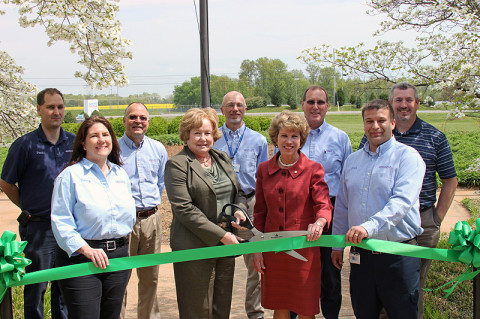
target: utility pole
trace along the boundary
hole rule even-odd
[[[202,107],[210,107],[210,88],[209,49],[208,26],[208,5],[207,0],[200,0],[200,54],[201,76],[201,103]]]
[[[337,101],[336,96],[336,83],[335,68],[335,64],[333,64],[333,105],[336,105]],[[335,50],[333,47],[333,60],[335,60]],[[339,110],[339,105],[337,104],[338,112]]]
[[[298,82],[299,78],[294,78],[296,85],[296,103],[298,103]]]

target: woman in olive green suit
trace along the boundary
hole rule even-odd
[[[228,203],[235,203],[246,209],[246,199],[237,179],[234,169],[226,153],[212,149],[213,143],[221,137],[218,127],[218,117],[214,109],[208,108],[195,108],[189,110],[182,119],[180,126],[180,138],[186,143],[185,148],[167,162],[165,172],[165,183],[168,197],[172,207],[173,219],[171,227],[170,244],[173,251],[213,246],[220,244],[239,244],[239,238],[232,233],[232,227],[246,219],[241,211],[234,212],[238,223],[222,222],[220,218],[221,208]],[[174,264],[175,281],[180,318],[229,318],[232,294],[235,259],[226,257],[178,263]]]

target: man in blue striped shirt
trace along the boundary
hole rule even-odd
[[[367,139],[365,146],[348,157],[345,163],[337,194],[333,224],[333,235],[346,235],[346,243],[359,244],[365,237],[403,243],[416,244],[416,239],[422,232],[419,210],[419,196],[425,172],[425,163],[416,150],[395,140],[392,133],[395,123],[392,106],[384,100],[373,100],[365,105],[362,109],[364,128]],[[416,318],[420,275],[420,262],[418,258],[374,252],[352,246],[350,254],[350,286],[352,305],[356,318],[378,318],[381,308],[385,308],[390,319]],[[343,248],[333,248],[332,259],[335,266],[340,269],[343,263]]]
[[[225,117],[225,123],[220,129],[222,133],[222,137],[214,144],[214,148],[226,152],[229,156],[241,186],[247,197],[247,204],[248,208],[247,212],[253,221],[253,209],[255,202],[255,195],[256,177],[258,165],[262,162],[268,160],[268,145],[265,137],[259,133],[252,130],[246,126],[243,120],[247,107],[243,95],[239,92],[235,91],[231,91],[224,96],[221,109],[222,113]],[[246,294],[245,307],[248,319],[256,319],[264,317],[264,310],[261,304],[261,287],[259,274],[254,268],[252,262],[252,255],[243,255],[245,264],[248,271],[246,287]],[[249,239],[253,234],[249,231],[239,231],[239,236],[245,239]]]
[[[440,226],[452,202],[457,185],[457,177],[449,144],[444,134],[433,126],[422,120],[416,114],[420,104],[418,93],[416,87],[408,83],[402,82],[393,86],[390,92],[389,101],[392,105],[395,113],[396,127],[392,132],[398,141],[414,148],[419,152],[426,164],[426,171],[420,196],[420,209],[422,224],[424,231],[422,235],[418,237],[419,246],[431,247],[435,248],[439,240],[440,232]],[[420,282],[419,311],[418,318],[423,318],[423,289],[425,285],[427,274],[432,262],[430,259],[422,259]],[[442,185],[437,203],[436,192],[436,172],[442,181]],[[364,147],[365,136],[358,148]]]

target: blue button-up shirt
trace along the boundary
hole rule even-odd
[[[392,131],[397,141],[412,147],[416,149],[422,157],[426,165],[426,171],[420,196],[420,205],[426,207],[433,206],[436,201],[436,172],[441,179],[449,179],[457,176],[450,147],[447,138],[443,133],[433,126],[417,117],[414,123],[410,129],[403,133],[399,132],[396,128]],[[366,141],[366,136],[364,136],[360,144],[359,148],[363,147]]]
[[[3,180],[10,184],[18,184],[20,191],[20,206],[22,210],[28,210],[30,214],[47,218],[50,218],[50,213],[52,193],[55,178],[65,167],[71,158],[74,138],[74,134],[67,132],[60,128],[59,138],[56,144],[52,144],[46,137],[40,124],[39,128],[17,139],[11,146],[4,164],[1,176]]]
[[[415,149],[398,142],[393,137],[378,147],[376,153],[369,151],[369,143],[348,157],[345,163],[336,199],[333,224],[333,234],[345,234],[351,227],[359,225],[367,230],[369,238],[400,242],[414,238],[422,233],[419,209],[419,196],[425,171],[425,164],[421,157]]]
[[[247,194],[255,191],[257,170],[260,163],[268,160],[268,145],[265,137],[259,133],[247,128],[244,124],[234,132],[232,131],[224,124],[220,129],[223,134],[221,138],[215,142],[214,147],[215,149],[223,151],[227,153],[231,159],[234,166],[239,165],[239,169],[236,173],[243,191]],[[225,139],[225,134],[227,134],[227,139]]]
[[[58,244],[70,256],[83,246],[87,245],[85,239],[97,240],[124,237],[130,233],[136,220],[134,200],[131,195],[130,181],[125,171],[119,166],[109,162],[110,169],[106,177],[104,175],[99,166],[84,158],[81,162],[68,167],[56,178],[53,192],[51,213],[52,229]]]
[[[135,143],[124,134],[119,140],[121,152],[121,159],[123,163],[123,167],[129,176],[131,183],[132,194],[138,211],[155,207],[161,203],[161,198],[165,188],[164,177],[165,165],[168,159],[168,154],[163,144],[146,136],[145,136],[137,149]]]
[[[329,193],[330,197],[334,197],[337,195],[337,191],[344,163],[347,158],[352,152],[352,147],[348,135],[343,131],[325,122],[317,129],[311,129],[309,135],[305,144],[301,150],[309,159],[319,163],[324,167],[325,173],[324,179],[329,188]]]

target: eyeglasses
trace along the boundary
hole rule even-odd
[[[315,106],[315,102],[317,105],[325,105],[326,103],[326,101],[320,100],[307,100],[306,103],[313,106],[314,104]]]
[[[237,104],[231,103],[233,104],[228,104],[224,106],[227,108],[232,109],[236,106],[239,110],[240,109],[245,107],[245,105],[238,103]]]
[[[129,121],[130,120],[134,121],[135,120],[138,118],[140,121],[144,122],[148,121],[148,117],[144,116],[139,116],[135,115],[131,114],[133,115],[129,115],[128,119],[129,117]]]

